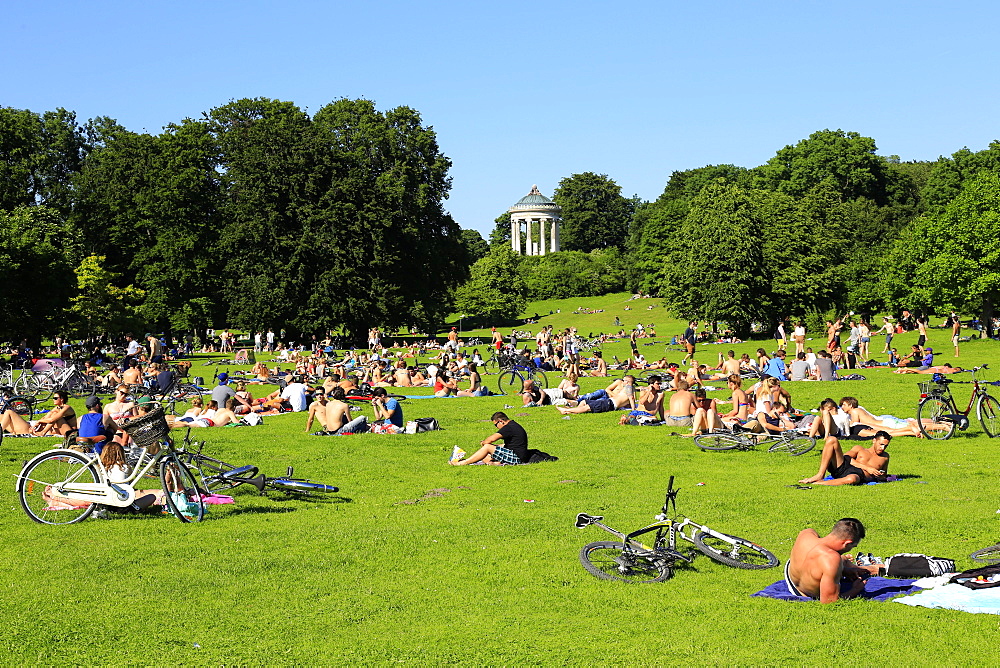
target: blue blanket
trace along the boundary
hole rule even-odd
[[[908,579],[898,579],[878,577],[872,577],[867,580],[864,591],[858,598],[880,601],[884,601],[897,596],[922,591],[919,587],[912,586],[916,580]],[[756,597],[767,597],[781,600],[798,601],[814,601],[808,597],[791,595],[783,579],[779,581],[752,595]],[[850,583],[843,582],[841,586],[842,593],[848,591],[851,587]]]
[[[956,584],[948,584],[940,587],[923,590],[913,596],[905,597],[895,601],[907,605],[934,608],[944,608],[964,611],[972,613],[1000,614],[1000,587],[994,588],[975,590]]]

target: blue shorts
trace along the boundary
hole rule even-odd
[[[590,412],[599,413],[612,411],[616,408],[613,400],[606,396],[597,398],[584,400],[584,403],[590,407]]]

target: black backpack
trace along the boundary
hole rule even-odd
[[[419,433],[437,430],[441,429],[437,419],[430,417],[423,418],[417,418],[414,420],[416,423],[416,433]]]
[[[528,459],[526,463],[530,464],[553,461],[558,461],[559,458],[542,451],[535,449],[530,449],[528,452]]]

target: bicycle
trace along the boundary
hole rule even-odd
[[[970,555],[970,558],[976,561],[984,563],[993,564],[1000,563],[1000,543],[983,548],[974,552]]]
[[[42,372],[29,374],[25,372],[19,376],[14,386],[16,392],[25,395],[31,395],[41,402],[50,399],[56,390],[66,390],[73,397],[77,398],[95,394],[96,388],[96,383],[73,364],[62,368],[54,367]]]
[[[970,426],[969,416],[974,404],[977,416],[986,435],[992,439],[1000,434],[1000,402],[986,391],[985,385],[1000,386],[1000,381],[987,382],[977,379],[976,373],[989,367],[985,364],[967,371],[972,374],[972,381],[957,381],[940,374],[934,374],[931,381],[918,383],[921,393],[921,398],[917,410],[917,420],[921,433],[927,438],[935,440],[945,440],[951,437],[957,429],[964,431]],[[949,386],[954,383],[973,385],[967,408],[963,411],[959,411]]]
[[[42,524],[63,525],[79,522],[90,516],[98,505],[138,508],[135,483],[157,466],[166,508],[183,523],[201,521],[205,514],[204,490],[199,488],[193,474],[181,459],[171,440],[162,408],[155,404],[145,415],[122,421],[121,427],[141,449],[137,463],[123,482],[111,482],[99,456],[68,449],[56,449],[41,453],[26,463],[17,477],[16,489],[22,508],[31,519]]]
[[[776,434],[768,432],[764,433],[754,433],[735,425],[732,429],[724,431],[717,431],[696,436],[694,440],[696,445],[703,450],[708,451],[747,450],[755,450],[757,446],[769,442],[768,452],[781,452],[793,456],[800,456],[812,450],[816,443],[815,439],[797,430],[789,430]]]
[[[271,477],[260,475],[258,467],[251,465],[237,466],[216,458],[203,454],[204,441],[192,444],[190,440],[190,429],[189,427],[182,449],[177,452],[182,461],[197,472],[202,481],[202,488],[211,492],[228,490],[244,484],[253,485],[262,495],[267,490],[279,491],[289,495],[300,495],[327,494],[339,492],[339,487],[324,484],[301,478],[294,478],[294,469],[289,465],[285,476]],[[197,446],[197,450],[188,450],[191,445]]]
[[[662,511],[656,517],[656,522],[626,534],[602,523],[603,517],[579,513],[574,526],[580,529],[594,524],[618,537],[619,541],[601,541],[588,544],[581,549],[579,558],[584,568],[595,577],[632,583],[661,582],[670,578],[678,561],[692,563],[697,550],[692,549],[684,553],[678,550],[678,538],[691,543],[702,553],[719,563],[742,569],[766,569],[779,565],[779,560],[768,550],[746,539],[719,532],[676,513],[676,499],[679,489],[673,489],[674,476],[670,476]],[[635,540],[638,536],[655,531],[652,547]],[[672,506],[675,517],[667,516]]]

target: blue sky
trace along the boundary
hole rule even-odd
[[[311,112],[340,97],[371,99],[382,110],[406,104],[437,130],[441,150],[452,159],[453,189],[446,206],[461,225],[488,234],[495,218],[536,184],[550,196],[561,178],[587,170],[610,175],[628,196],[656,199],[672,172],[721,162],[756,167],[781,148],[823,128],[853,130],[876,139],[880,154],[931,160],[964,147],[980,150],[999,137],[996,28],[1000,5],[994,2],[673,2],[420,2],[255,1],[89,2],[7,0],[0,25],[0,105],[42,111],[61,106],[76,111],[80,120],[105,114],[134,131],[159,132],[163,126],[239,98],[260,96],[293,101]]]

